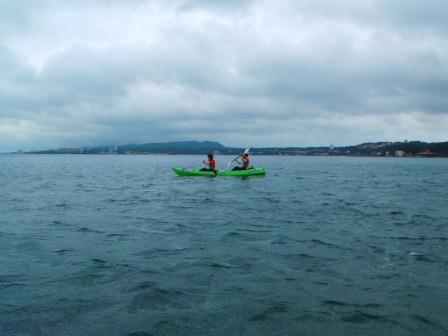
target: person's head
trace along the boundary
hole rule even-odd
[[[245,153],[243,155],[244,158],[248,158],[249,156],[249,154]]]
[[[213,160],[213,154],[208,154],[207,156],[209,160]]]

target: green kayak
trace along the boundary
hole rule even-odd
[[[226,170],[218,171],[217,174],[219,176],[244,176],[263,175],[267,174],[265,168],[253,168],[253,169],[234,171],[230,170]],[[172,168],[174,172],[178,175],[183,176],[215,176],[214,172],[207,171],[203,171],[196,169],[191,170],[189,169],[176,168]]]

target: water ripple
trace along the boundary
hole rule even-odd
[[[174,165],[194,167],[203,157],[191,156],[2,155],[0,159],[0,327],[2,335],[331,335],[396,335],[447,334],[448,224],[448,160],[294,157],[255,157],[256,163],[269,169],[269,175],[259,178],[177,178],[169,168]],[[220,163],[230,159],[217,156]]]

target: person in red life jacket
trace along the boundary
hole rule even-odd
[[[206,161],[205,159],[203,162],[203,164],[207,165],[207,168],[203,168],[199,170],[203,171],[211,171],[215,173],[216,176],[217,172],[217,167],[216,162],[214,159],[213,154],[208,154],[207,157],[208,157]]]
[[[239,163],[242,165],[238,167],[234,167],[232,170],[234,171],[241,170],[253,169],[252,163],[250,157],[249,159],[249,155],[247,153],[243,153],[241,156],[242,160]]]

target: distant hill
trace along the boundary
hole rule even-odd
[[[115,146],[102,146],[94,147],[72,148],[63,148],[30,152],[34,154],[129,154],[133,153],[138,154],[202,154],[224,150],[227,148],[220,143],[215,141],[178,141],[176,142],[165,142],[155,143],[135,144],[131,144]]]
[[[214,151],[226,148],[225,146],[218,142],[214,141],[181,141],[179,142],[151,143],[141,144],[139,145],[135,144],[120,146],[117,147],[117,151],[120,153],[129,151],[136,152],[165,153],[169,153],[183,151],[190,151],[202,153],[205,151]]]

